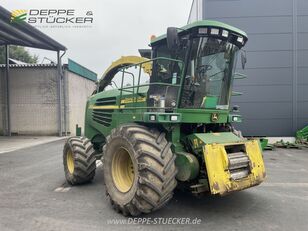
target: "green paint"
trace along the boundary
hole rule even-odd
[[[68,70],[85,78],[91,80],[95,82],[97,81],[97,74],[86,68],[74,61],[70,59],[68,59]]]
[[[198,176],[200,168],[198,160],[194,155],[187,153],[181,152],[177,152],[177,157],[175,163],[178,169],[178,173],[176,177],[178,180],[183,181],[187,181],[195,179]]]
[[[76,124],[76,136],[81,136],[82,132],[82,128],[77,125],[79,124]]]
[[[208,109],[212,108],[212,109],[214,108],[215,109],[217,105],[218,101],[218,97],[212,96],[207,96],[205,100],[204,107],[206,108],[210,108]]]
[[[226,144],[227,143],[235,143],[244,141],[245,140],[241,138],[230,132],[224,132],[220,133],[197,133],[190,135],[187,137],[191,142],[195,148],[201,147],[206,144],[222,143]],[[199,140],[198,141],[198,143],[196,143],[195,139]]]
[[[268,139],[264,138],[261,138],[260,141],[261,146],[262,150],[265,150],[268,144]]]
[[[184,75],[188,67],[188,62],[181,60],[170,59],[171,55],[166,54],[167,57],[158,57],[148,61],[154,63],[159,61],[169,64],[160,68],[156,73],[151,76],[151,82],[140,85],[130,86],[123,87],[123,82],[120,89],[116,89],[100,92],[90,97],[87,103],[85,125],[85,136],[93,141],[105,143],[105,137],[111,134],[111,130],[121,125],[134,122],[156,127],[165,133],[167,141],[172,143],[171,149],[177,155],[176,164],[179,170],[177,178],[183,181],[187,181],[197,178],[200,172],[199,167],[202,156],[195,157],[204,144],[219,143],[230,143],[243,142],[244,140],[231,133],[200,133],[199,125],[225,124],[232,121],[232,116],[229,109],[219,109],[218,105],[221,99],[214,95],[206,95],[203,102],[197,103],[191,107],[199,107],[197,108],[189,108],[181,105],[182,96],[184,83],[187,78]],[[204,26],[210,26],[224,28],[246,37],[247,35],[242,31],[238,29],[222,23],[207,20],[194,23],[182,28],[188,30]],[[159,99],[164,98],[167,91],[172,91],[169,89],[177,89],[174,92],[174,102],[172,107],[166,108],[150,102],[156,102],[156,94],[162,94]],[[175,74],[170,70],[171,78],[156,78],[161,73],[169,73],[167,72],[160,72],[175,65],[168,65],[172,62],[179,64],[179,71]],[[191,126],[195,127],[191,130],[183,132],[183,126]],[[231,66],[226,74],[232,77],[233,70]],[[140,71],[138,76],[134,77],[136,83],[140,83]],[[153,43],[160,41],[165,38],[165,35],[156,39]],[[139,67],[144,63],[131,66]],[[232,61],[236,54],[233,54],[234,57],[229,59]],[[159,79],[153,82],[153,78]],[[232,80],[228,85],[232,86]],[[173,76],[177,76],[180,80],[177,79]],[[122,71],[128,70],[123,68]]]
[[[298,139],[304,139],[308,141],[308,126],[307,126],[302,129],[298,131],[297,130],[296,137]]]

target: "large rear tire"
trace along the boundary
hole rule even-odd
[[[63,162],[65,175],[67,182],[73,185],[81,184],[89,182],[93,179],[95,175],[96,165],[96,160],[95,151],[92,144],[90,140],[84,137],[70,137],[66,142],[63,151]]]
[[[177,183],[175,178],[177,171],[175,164],[175,156],[170,149],[171,145],[165,138],[165,134],[153,129],[137,124],[128,124],[112,130],[111,135],[107,137],[107,142],[103,149],[103,161],[104,177],[107,193],[114,209],[126,216],[129,215],[136,216],[142,213],[149,213],[162,207],[172,198],[174,189]]]

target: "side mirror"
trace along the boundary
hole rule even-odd
[[[170,51],[173,51],[177,49],[180,45],[180,41],[177,28],[173,27],[169,27],[168,29],[167,27],[167,46]]]
[[[246,51],[242,51],[241,53],[241,57],[242,69],[246,69],[245,68],[247,61]]]

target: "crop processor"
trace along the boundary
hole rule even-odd
[[[113,63],[107,70],[98,84],[97,89],[89,99],[86,106],[85,137],[73,137],[68,139],[65,145],[63,154],[64,168],[67,181],[73,185],[91,181],[95,175],[96,159],[102,159],[104,178],[107,194],[115,210],[124,214],[135,216],[153,211],[162,207],[171,199],[176,186],[186,189],[199,196],[204,194],[223,195],[258,185],[263,181],[266,175],[259,140],[247,140],[231,125],[235,122],[241,122],[241,117],[235,107],[230,110],[233,80],[244,76],[235,72],[237,55],[248,40],[246,33],[234,27],[218,22],[205,20],[193,23],[180,28],[168,28],[166,35],[151,38],[151,50],[142,50],[142,57],[131,56],[123,57]],[[242,52],[242,65],[246,63],[246,57]]]

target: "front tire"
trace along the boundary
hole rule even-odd
[[[162,207],[172,198],[174,189],[177,183],[175,178],[177,171],[175,164],[175,154],[170,150],[171,144],[165,138],[165,134],[155,129],[150,129],[144,126],[135,124],[130,124],[121,126],[112,130],[111,135],[107,137],[107,141],[103,151],[104,155],[103,160],[104,177],[107,193],[110,199],[112,205],[115,210],[122,213],[126,216],[129,215],[136,216],[142,213],[149,213]]]
[[[66,179],[69,184],[74,185],[86,183],[92,181],[95,175],[96,165],[96,160],[95,151],[92,144],[90,140],[84,137],[70,137],[66,142],[63,151],[63,162],[65,175]]]

